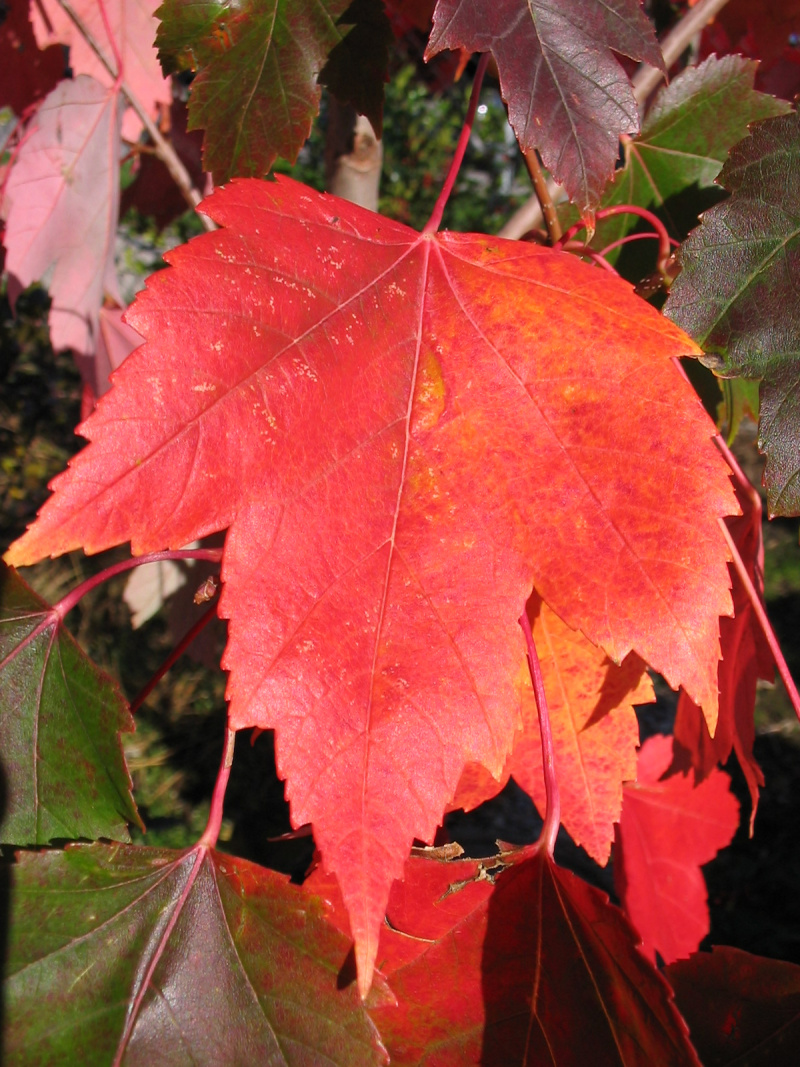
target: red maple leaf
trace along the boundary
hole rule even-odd
[[[353,926],[362,990],[368,987],[387,895],[415,836],[430,841],[467,762],[479,762],[499,778],[519,724],[525,647],[517,621],[533,586],[565,621],[619,661],[633,648],[675,685],[684,684],[715,724],[719,614],[729,611],[727,552],[718,517],[736,508],[725,465],[710,442],[712,426],[670,359],[696,348],[685,335],[632,294],[630,287],[564,253],[476,235],[420,233],[284,179],[277,182],[237,181],[216,193],[205,208],[223,228],[169,254],[173,270],[152,276],[127,318],[148,340],[117,371],[114,387],[80,431],[94,443],[74,460],[34,526],[8,553],[17,564],[83,545],[89,552],[130,539],[135,553],[186,542],[228,526],[221,612],[232,621],[226,654],[232,727],[275,727],[278,770],[286,780],[294,822],[312,822],[326,865],[340,878]]]
[[[663,779],[672,759],[672,738],[659,735],[646,741],[639,753],[637,781],[626,785],[615,851],[614,881],[626,912],[642,938],[644,953],[654,960],[656,950],[667,964],[696,950],[709,928],[706,887],[700,865],[711,861],[719,850],[729,844],[738,826],[739,804],[730,791],[730,777],[716,768],[696,787],[688,777],[677,773]]]
[[[633,91],[614,52],[663,68],[663,61],[652,27],[636,0],[587,0],[579,5],[570,0],[438,0],[426,58],[446,49],[491,52],[496,60],[502,93],[508,107],[509,120],[523,149],[540,150],[544,164],[583,210],[597,204],[614,170],[621,134],[636,134],[640,125]]]

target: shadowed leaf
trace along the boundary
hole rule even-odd
[[[501,866],[473,860],[441,862],[415,855],[407,862],[403,880],[393,886],[378,953],[378,964],[398,1002],[371,1006],[370,1013],[395,1065],[434,1067],[532,1067],[586,1063],[614,1067],[639,1067],[644,1064],[698,1064],[666,983],[637,950],[635,932],[606,896],[552,863],[544,854],[531,849],[500,855]],[[346,923],[334,883],[319,872],[306,885],[331,903],[334,922]],[[502,861],[514,865],[503,872]]]
[[[724,946],[713,948],[711,954],[699,953],[666,968],[665,974],[674,989],[678,1007],[690,1026],[691,1037],[706,1067],[795,1067],[800,1039],[800,967],[791,963],[755,956],[740,950]]]

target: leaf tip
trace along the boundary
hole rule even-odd
[[[357,943],[355,948],[357,969],[357,982],[359,994],[362,1002],[366,1002],[371,990],[374,974],[374,966],[377,946],[373,949],[372,945]]]

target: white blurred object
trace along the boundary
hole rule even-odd
[[[158,612],[168,598],[187,583],[190,569],[195,566],[195,560],[166,560],[150,564],[146,564],[133,570],[127,580],[123,594],[123,599],[131,611],[133,628],[138,629]],[[191,549],[200,547],[200,541],[195,541],[185,547]]]

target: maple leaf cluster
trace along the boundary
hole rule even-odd
[[[9,1047],[56,1059],[82,1035],[118,1063],[138,1061],[159,1034],[161,1055],[183,1062],[254,1062],[306,1046],[335,1063],[409,1063],[514,1063],[587,1059],[618,1063],[700,1063],[656,958],[675,966],[679,1011],[718,960],[682,965],[709,930],[702,866],[733,838],[740,812],[720,764],[735,750],[756,805],[762,776],[752,754],[756,680],[771,677],[777,653],[763,624],[761,511],[677,361],[698,356],[722,373],[760,378],[770,509],[798,513],[797,350],[792,311],[771,328],[752,309],[788,301],[797,235],[785,199],[797,184],[797,113],[754,89],[755,65],[735,55],[690,68],[659,95],[644,122],[620,56],[666,68],[653,28],[636,1],[438,0],[425,52],[491,53],[517,141],[566,188],[565,225],[629,205],[649,218],[690,187],[720,181],[731,193],[682,247],[683,268],[662,314],[596,263],[634,237],[630,218],[580,247],[587,263],[564,247],[438,230],[444,198],[422,232],[284,178],[263,180],[278,156],[294,160],[318,111],[322,84],[379,126],[392,27],[427,24],[420,5],[339,0],[205,5],[36,2],[30,15],[15,1],[6,28],[14,58],[0,84],[21,122],[2,187],[8,293],[47,280],[52,342],[82,360],[91,412],[77,430],[89,443],[52,485],[53,495],[4,558],[16,567],[80,548],[89,554],[129,542],[134,556],[169,553],[224,531],[221,563],[229,733],[208,830],[194,847],[179,853],[93,843],[26,856],[17,864],[8,989],[18,1017]],[[8,697],[0,722],[9,796],[1,840],[18,847],[125,836],[137,816],[118,736],[134,725],[118,689],[83,656],[62,625],[76,594],[50,609],[9,568],[2,572],[0,679]],[[187,129],[204,128],[203,169],[222,185],[200,205],[211,231],[174,250],[128,309],[122,309],[114,258],[123,142],[156,138],[174,100],[165,72],[193,71]],[[303,888],[215,849],[235,731],[270,729],[295,828],[311,823],[320,863]],[[622,910],[554,862],[548,840],[481,862],[428,851],[448,809],[477,807],[512,778],[602,866],[611,856]],[[640,743],[635,707],[654,699],[648,668],[681,692],[674,735]],[[31,987],[57,1001],[64,1024],[43,1036]],[[209,999],[219,981],[241,1022],[227,1038]],[[758,200],[765,234],[755,243],[745,233]],[[718,94],[737,100],[732,118],[715,123]],[[23,66],[30,77],[27,97],[7,95]],[[68,47],[71,78],[63,76],[55,44]],[[85,744],[59,759],[62,733]],[[33,916],[56,897],[43,930]],[[568,1002],[590,1044],[569,1026]],[[530,682],[540,669],[548,706]]]

